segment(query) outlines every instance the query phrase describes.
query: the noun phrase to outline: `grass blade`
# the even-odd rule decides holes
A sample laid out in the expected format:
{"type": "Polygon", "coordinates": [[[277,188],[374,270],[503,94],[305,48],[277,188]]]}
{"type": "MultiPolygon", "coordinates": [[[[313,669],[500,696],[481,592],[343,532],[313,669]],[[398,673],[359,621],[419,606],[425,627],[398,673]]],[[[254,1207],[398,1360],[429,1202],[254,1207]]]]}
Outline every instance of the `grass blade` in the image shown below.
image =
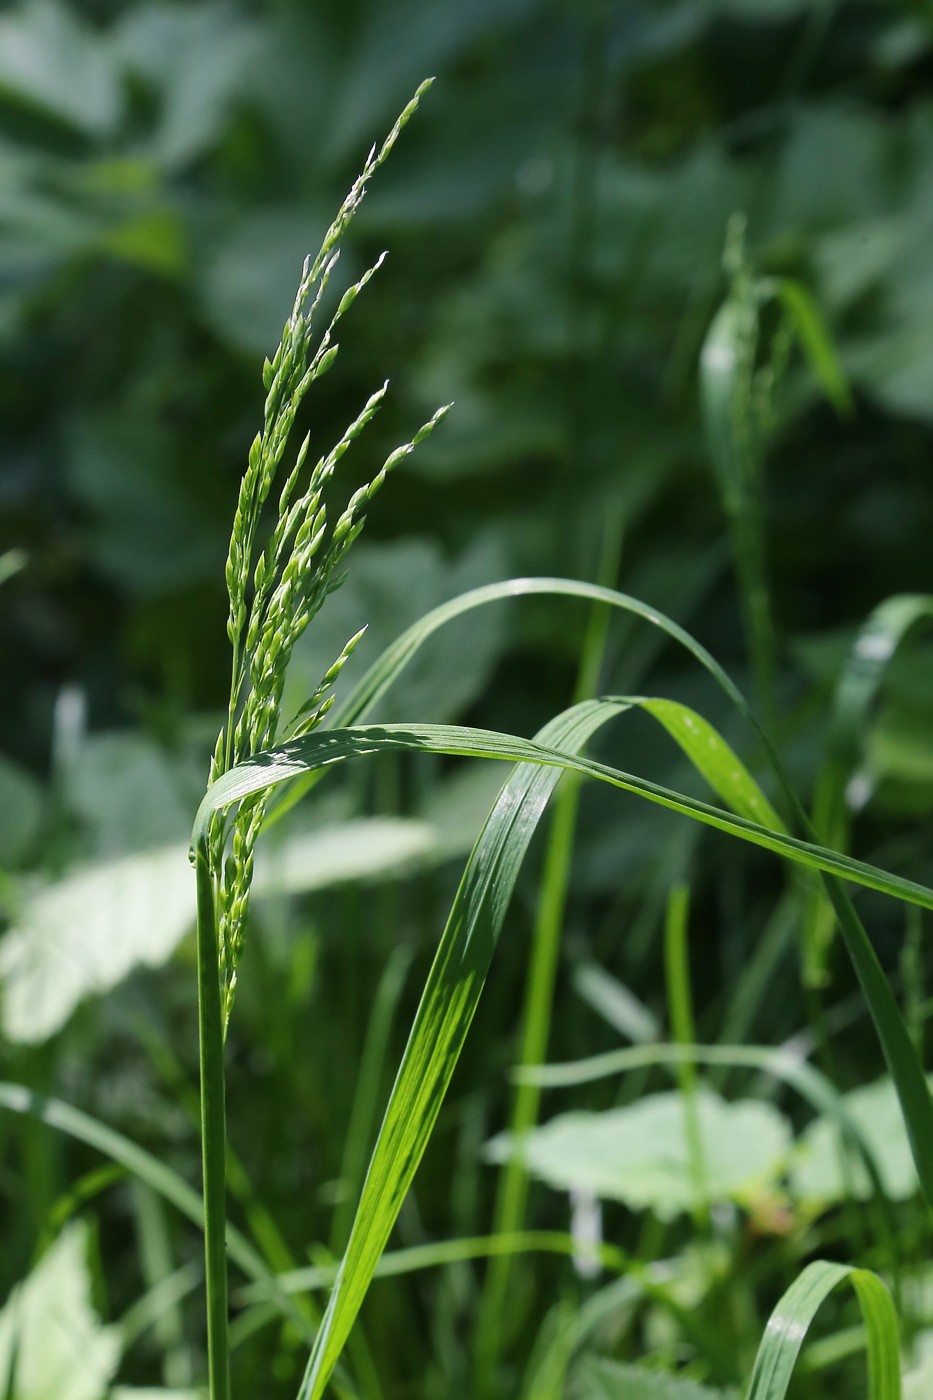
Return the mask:
{"type": "MultiPolygon", "coordinates": [[[[872,712],[889,665],[901,645],[918,626],[933,619],[933,595],[893,595],[875,608],[859,631],[835,688],[824,762],[817,779],[814,796],[813,824],[821,840],[839,850],[848,850],[851,827],[851,810],[846,791],[857,773],[872,712]]],[[[805,978],[810,986],[820,986],[826,981],[826,963],[833,927],[832,911],[818,891],[813,891],[806,907],[804,924],[805,978]]]]}
{"type": "MultiPolygon", "coordinates": [[[[411,723],[319,731],[252,758],[223,775],[209,789],[199,809],[192,835],[195,844],[204,840],[212,814],[256,793],[306,774],[354,758],[385,752],[416,751],[527,763],[576,771],[637,795],[660,806],[771,851],[805,867],[834,875],[926,909],[933,909],[933,889],[715,807],[691,797],[582,756],[519,737],[471,727],[411,723]]],[[[617,712],[631,706],[627,700],[605,701],[617,712]]]]}
{"type": "MultiPolygon", "coordinates": [[[[522,763],[507,780],[477,842],[467,866],[421,1000],[370,1163],[351,1234],[299,1394],[299,1400],[319,1400],[340,1355],[429,1138],[474,1014],[523,857],[560,775],[559,770],[522,763]]],[[[565,744],[570,751],[582,746],[599,726],[625,707],[613,702],[586,702],[555,718],[541,733],[543,740],[565,744]]]]}
{"type": "Polygon", "coordinates": [[[807,1266],[783,1296],[771,1316],[754,1365],[746,1400],[785,1400],[795,1364],[807,1331],[822,1303],[839,1283],[848,1280],[856,1292],[865,1326],[868,1358],[870,1400],[900,1400],[899,1333],[897,1315],[889,1292],[877,1275],[870,1271],[817,1260],[807,1266]]]}

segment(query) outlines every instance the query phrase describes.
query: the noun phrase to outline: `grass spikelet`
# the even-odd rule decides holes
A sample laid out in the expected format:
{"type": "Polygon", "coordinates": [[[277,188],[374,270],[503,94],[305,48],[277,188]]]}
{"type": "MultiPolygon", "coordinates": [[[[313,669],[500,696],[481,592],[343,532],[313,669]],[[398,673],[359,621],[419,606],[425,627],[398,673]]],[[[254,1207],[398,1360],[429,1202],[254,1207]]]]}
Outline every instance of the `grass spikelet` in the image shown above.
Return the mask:
{"type": "MultiPolygon", "coordinates": [[[[339,261],[340,243],[364,197],[370,179],[384,161],[428,84],[422,84],[378,150],[374,147],[330,227],[317,254],[305,260],[295,301],[274,355],[263,364],[265,399],[262,428],[252,442],[236,505],[226,567],[229,608],[227,627],[232,649],[231,687],[226,725],[218,737],[211,764],[211,781],[280,738],[282,696],[286,671],[295,646],[326,598],[342,581],[341,564],[364,525],[368,507],[390,471],[429,435],[448,409],[440,409],[410,440],[391,453],[370,481],[354,493],[330,528],[324,493],[344,455],[382,407],[388,388],[387,381],[371,395],[336,443],[307,470],[311,438],[302,439],[278,496],[278,506],[264,547],[258,548],[262,517],[288,449],[295,420],[305,395],[331,368],[337,356],[336,327],[385,260],[385,252],[342,294],[328,326],[317,336],[316,322],[321,302],[339,261]]],[[[217,816],[211,832],[211,871],[219,916],[217,931],[224,1030],[229,1020],[248,906],[255,843],[264,820],[265,801],[257,796],[229,821],[217,816]]],[[[332,687],[363,632],[349,641],[293,722],[292,734],[307,734],[323,719],[333,702],[332,687]]]]}

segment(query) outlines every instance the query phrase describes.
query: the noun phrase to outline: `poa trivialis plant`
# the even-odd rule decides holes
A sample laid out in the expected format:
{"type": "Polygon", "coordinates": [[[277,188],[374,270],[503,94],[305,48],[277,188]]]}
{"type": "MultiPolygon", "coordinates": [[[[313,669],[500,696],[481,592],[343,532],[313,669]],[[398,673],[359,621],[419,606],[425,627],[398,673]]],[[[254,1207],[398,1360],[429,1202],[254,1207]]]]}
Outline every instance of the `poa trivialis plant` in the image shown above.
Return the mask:
{"type": "MultiPolygon", "coordinates": [[[[563,774],[592,779],[771,852],[808,875],[804,898],[817,882],[854,968],[899,1099],[925,1202],[933,1205],[933,1112],[920,1058],[846,887],[850,884],[882,892],[919,909],[933,909],[933,890],[852,858],[843,845],[821,846],[789,782],[769,732],[713,657],[678,624],[636,599],[604,585],[552,578],[514,579],[468,592],[427,614],[378,657],[355,689],[337,706],[333,688],[364,631],[355,630],[295,715],[282,714],[285,675],[296,643],[342,577],[347,555],[386,476],[438,424],[443,408],[388,458],[335,516],[327,500],[340,460],[379,409],[386,386],[369,397],[336,445],[321,455],[291,440],[303,397],[335,363],[337,328],[382,260],[342,293],[328,322],[319,330],[342,238],[374,176],[418,103],[421,88],[377,152],[374,147],[315,258],[307,260],[280,346],[263,370],[266,398],[262,428],[253,443],[237,502],[226,571],[232,660],[229,708],[214,749],[208,790],[195,819],[191,842],[197,881],[203,1199],[164,1164],[87,1115],[16,1085],[0,1085],[0,1105],[33,1116],[106,1154],[205,1229],[209,1400],[229,1400],[231,1389],[227,1256],[251,1282],[250,1301],[282,1315],[311,1348],[297,1400],[357,1396],[352,1377],[340,1369],[345,1347],[423,1154],[475,1013],[524,857],[563,774]],[[335,1271],[311,1270],[314,1282],[333,1281],[324,1316],[291,1300],[295,1280],[273,1275],[249,1238],[226,1221],[224,1048],[247,926],[254,857],[261,830],[322,775],[349,760],[390,751],[453,754],[505,762],[511,770],[478,836],[443,930],[369,1162],[343,1257],[335,1271]],[[583,601],[598,620],[585,645],[575,703],[531,738],[453,725],[368,723],[387,689],[434,631],[472,609],[534,595],[583,601]],[[627,695],[594,699],[605,619],[614,609],[658,630],[708,674],[746,725],[771,778],[772,796],[707,719],[681,703],[659,696],[627,695]],[[583,750],[605,726],[638,711],[671,737],[721,805],[699,800],[591,758],[583,750]]],[[[710,1098],[698,1081],[696,1064],[742,1064],[782,1078],[852,1130],[826,1079],[759,1046],[695,1046],[687,958],[688,894],[679,885],[670,896],[665,946],[673,1044],[636,1047],[636,1060],[674,1065],[684,1109],[694,1190],[689,1203],[698,1238],[716,1228],[704,1187],[703,1112],[710,1098]]],[[[843,1281],[852,1285],[863,1313],[871,1400],[896,1400],[900,1393],[897,1316],[886,1285],[867,1269],[816,1260],[805,1267],[777,1305],[751,1371],[746,1400],[783,1400],[809,1323],[829,1293],[843,1281]]],[[[522,1053],[527,1085],[548,1083],[531,1061],[544,1055],[575,806],[567,801],[547,857],[541,895],[541,949],[533,953],[522,1053]]],[[[445,1242],[431,1256],[437,1262],[543,1247],[565,1249],[567,1240],[524,1233],[523,1165],[505,1173],[492,1239],[445,1242]]],[[[480,1400],[511,1392],[502,1372],[504,1275],[491,1270],[480,1315],[473,1394],[480,1400]]],[[[729,366],[750,371],[746,280],[734,292],[743,305],[741,354],[731,354],[728,317],[715,323],[714,385],[726,447],[737,381],[729,366]]],[[[930,613],[929,601],[914,600],[873,619],[890,644],[865,649],[876,671],[858,670],[860,703],[878,687],[879,668],[912,622],[930,613]]],[[[598,1239],[590,1242],[583,1263],[607,1263],[650,1298],[664,1293],[643,1262],[598,1239]]],[[[563,1370],[553,1348],[522,1392],[530,1396],[562,1394],[563,1370]]],[[[512,1113],[513,1139],[534,1130],[539,1100],[526,1093],[512,1113]]],[[[632,1065],[632,1051],[607,1066],[554,1067],[570,1083],[632,1065]]],[[[846,777],[834,753],[833,792],[846,777]]]]}
{"type": "MultiPolygon", "coordinates": [[[[236,510],[227,567],[232,674],[229,710],[212,759],[210,787],[194,822],[193,851],[197,871],[205,1243],[211,1400],[228,1400],[230,1389],[225,1233],[223,1049],[244,938],[255,849],[263,825],[326,769],[367,754],[413,750],[499,759],[515,765],[477,840],[443,932],[369,1164],[348,1242],[314,1341],[298,1400],[319,1400],[327,1390],[431,1133],[477,1005],[524,855],[562,772],[592,778],[776,853],[821,882],[860,982],[899,1096],[923,1192],[933,1204],[933,1112],[921,1065],[873,949],[842,882],[853,882],[930,909],[933,891],[819,845],[768,734],[718,663],[682,628],[650,607],[609,587],[557,579],[520,579],[475,590],[427,614],[381,656],[338,710],[332,687],[363,633],[353,634],[297,715],[281,717],[284,677],[295,644],[341,577],[341,569],[375,495],[394,466],[431,432],[446,410],[440,410],[355,493],[331,527],[324,494],[344,453],[379,409],[385,387],[369,398],[336,446],[312,464],[308,438],[302,440],[280,487],[276,484],[303,395],[330,369],[337,352],[335,329],[380,263],[344,292],[323,334],[314,328],[336,261],[339,242],[375,174],[417,104],[421,88],[377,153],[374,148],[316,257],[307,262],[281,345],[263,371],[267,396],[263,427],[253,443],[236,510]],[[703,717],[678,702],[644,695],[590,700],[584,674],[577,703],[545,725],[534,739],[450,725],[362,723],[416,651],[437,628],[466,611],[507,598],[533,594],[571,597],[634,615],[681,647],[708,673],[750,727],[780,792],[776,806],[730,746],[703,717]],[[637,708],[671,736],[723,805],[711,805],[588,758],[582,748],[609,721],[637,708]],[[260,546],[263,511],[279,492],[266,543],[260,546]]],[[[897,1323],[890,1295],[873,1273],[819,1262],[807,1268],[782,1300],[762,1344],[750,1383],[749,1400],[781,1400],[806,1329],[825,1296],[843,1279],[852,1282],[865,1318],[871,1391],[876,1400],[892,1400],[899,1392],[897,1323]]],[[[702,1178],[695,1080],[689,1061],[692,1026],[685,958],[686,890],[672,905],[669,974],[677,998],[676,1038],[687,1056],[678,1082],[693,1123],[692,1160],[702,1178]]],[[[500,1345],[502,1276],[493,1276],[478,1343],[477,1396],[494,1395],[500,1345]]],[[[530,1007],[537,1028],[524,1044],[543,1047],[554,977],[533,972],[539,1005],[530,1007]]],[[[524,1206],[512,1177],[499,1212],[512,1231],[521,1230],[524,1206]]],[[[283,1301],[232,1233],[230,1246],[270,1300],[283,1301]]],[[[558,930],[562,879],[546,877],[544,898],[553,904],[544,922],[558,930]]],[[[514,1120],[523,1132],[533,1125],[538,1100],[525,1099],[514,1120]]],[[[747,364],[748,356],[718,354],[712,369],[747,364]]],[[[562,866],[570,851],[566,833],[554,846],[553,861],[562,866]]],[[[699,1184],[696,1209],[698,1228],[711,1226],[699,1184]]],[[[740,280],[742,306],[750,291],[740,280]]]]}

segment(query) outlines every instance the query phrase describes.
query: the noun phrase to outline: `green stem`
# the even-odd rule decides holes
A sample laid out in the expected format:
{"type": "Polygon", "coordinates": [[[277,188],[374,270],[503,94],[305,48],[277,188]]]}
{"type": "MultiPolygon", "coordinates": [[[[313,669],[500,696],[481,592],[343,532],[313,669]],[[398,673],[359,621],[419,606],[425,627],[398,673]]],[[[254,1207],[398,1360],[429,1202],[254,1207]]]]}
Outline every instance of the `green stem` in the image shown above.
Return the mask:
{"type": "Polygon", "coordinates": [[[225,1170],[226,1133],[225,1123],[223,1045],[219,961],[213,882],[210,870],[207,839],[199,840],[196,851],[199,1039],[206,1287],[207,1309],[209,1400],[230,1400],[226,1243],[225,1170]]]}
{"type": "MultiPolygon", "coordinates": [[[[679,883],[671,889],[668,901],[664,933],[667,992],[671,1037],[675,1044],[689,1051],[695,1043],[687,942],[689,907],[689,886],[679,883]]],[[[694,1220],[699,1231],[706,1237],[710,1232],[710,1218],[705,1159],[698,1105],[696,1067],[692,1059],[686,1058],[676,1064],[676,1075],[684,1107],[686,1137],[694,1189],[694,1220]]]]}

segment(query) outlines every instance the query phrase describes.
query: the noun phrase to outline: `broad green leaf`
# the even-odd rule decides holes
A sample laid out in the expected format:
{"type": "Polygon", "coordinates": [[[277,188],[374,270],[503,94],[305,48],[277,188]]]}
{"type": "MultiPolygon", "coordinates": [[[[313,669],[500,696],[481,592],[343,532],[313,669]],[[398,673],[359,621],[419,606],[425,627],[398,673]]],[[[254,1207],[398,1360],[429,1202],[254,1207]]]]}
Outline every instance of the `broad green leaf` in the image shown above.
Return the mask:
{"type": "MultiPolygon", "coordinates": [[[[665,1219],[694,1209],[696,1190],[682,1094],[673,1091],[644,1097],[628,1106],[598,1113],[574,1112],[560,1115],[532,1130],[519,1142],[506,1133],[494,1138],[487,1148],[488,1159],[499,1164],[518,1154],[530,1173],[556,1189],[589,1191],[600,1199],[620,1200],[633,1210],[652,1210],[665,1219]]],[[[696,1093],[697,1117],[703,1152],[704,1190],[709,1201],[750,1201],[763,1190],[772,1188],[785,1169],[793,1137],[787,1119],[769,1103],[747,1100],[729,1103],[707,1088],[696,1093]]]]}
{"type": "MultiPolygon", "coordinates": [[[[37,1044],[59,1031],[84,998],[106,993],[139,967],[159,967],[169,959],[194,920],[193,879],[184,846],[173,844],[81,867],[24,897],[14,926],[0,940],[0,1025],[8,1041],[37,1044]]],[[[283,840],[267,842],[256,859],[255,897],[306,893],[354,881],[394,879],[469,850],[473,833],[454,826],[441,810],[437,821],[408,818],[360,818],[287,833],[283,840]]],[[[124,783],[132,781],[133,769],[119,776],[113,811],[120,812],[124,783]]],[[[111,816],[106,818],[105,829],[118,833],[111,816]]],[[[128,820],[128,830],[140,829],[139,821],[128,820]]]]}
{"type": "Polygon", "coordinates": [[[25,567],[28,558],[24,550],[12,549],[0,554],[0,584],[4,583],[25,567]]]}
{"type": "Polygon", "coordinates": [[[222,1],[210,0],[188,7],[158,2],[129,8],[114,30],[113,45],[126,67],[158,92],[158,117],[154,133],[147,144],[147,152],[162,166],[174,172],[210,150],[225,135],[231,116],[257,57],[258,25],[222,1]]]}
{"type": "Polygon", "coordinates": [[[674,1065],[687,1061],[713,1066],[745,1067],[769,1074],[793,1087],[810,1105],[838,1128],[840,1135],[855,1145],[866,1174],[874,1179],[873,1193],[883,1198],[885,1189],[870,1136],[866,1134],[860,1119],[849,1112],[848,1095],[840,1095],[832,1083],[822,1072],[788,1051],[772,1047],[737,1045],[698,1045],[654,1044],[609,1051],[583,1060],[537,1066],[518,1067],[513,1073],[515,1078],[549,1088],[570,1087],[656,1065],[674,1065]]]}
{"type": "Polygon", "coordinates": [[[903,1400],[927,1400],[933,1392],[933,1358],[929,1358],[919,1366],[903,1376],[903,1400]]]}
{"type": "Polygon", "coordinates": [[[572,1086],[657,1065],[675,1066],[684,1062],[732,1068],[745,1067],[768,1074],[792,1087],[835,1131],[837,1141],[847,1143],[853,1163],[857,1163],[860,1179],[872,1184],[867,1196],[874,1214],[878,1238],[886,1244],[894,1275],[900,1270],[897,1234],[881,1164],[872,1135],[866,1132],[862,1119],[849,1111],[848,1096],[840,1095],[833,1084],[820,1070],[788,1051],[772,1047],[737,1045],[697,1045],[655,1044],[610,1051],[579,1061],[518,1068],[513,1072],[516,1079],[551,1088],[572,1086]]]}
{"type": "Polygon", "coordinates": [[[111,1391],[109,1400],[208,1400],[207,1392],[202,1390],[187,1389],[183,1390],[155,1388],[142,1388],[119,1386],[111,1391]]]}
{"type": "MultiPolygon", "coordinates": [[[[917,1193],[919,1185],[893,1082],[886,1077],[842,1096],[845,1113],[869,1148],[880,1174],[886,1194],[893,1200],[905,1200],[917,1193]]],[[[861,1162],[842,1143],[838,1123],[821,1117],[807,1127],[800,1140],[799,1149],[790,1176],[790,1189],[798,1199],[823,1206],[832,1205],[852,1195],[861,1200],[870,1200],[875,1190],[861,1162]]]]}
{"type": "Polygon", "coordinates": [[[88,1232],[85,1224],[75,1221],[66,1227],[23,1283],[14,1289],[0,1316],[0,1393],[7,1395],[11,1382],[11,1367],[15,1367],[11,1394],[20,1400],[99,1400],[115,1371],[121,1354],[118,1329],[103,1326],[91,1303],[91,1280],[86,1263],[88,1232]]]}
{"type": "Polygon", "coordinates": [[[807,1266],[783,1296],[771,1316],[756,1358],[746,1400],[784,1400],[801,1347],[813,1318],[829,1294],[840,1283],[848,1279],[855,1290],[865,1325],[869,1376],[869,1400],[901,1400],[898,1318],[890,1293],[878,1277],[870,1271],[818,1261],[807,1266]]]}
{"type": "Polygon", "coordinates": [[[672,1375],[666,1372],[604,1359],[588,1358],[577,1371],[576,1400],[728,1400],[735,1400],[735,1392],[701,1385],[691,1379],[672,1375]]]}

